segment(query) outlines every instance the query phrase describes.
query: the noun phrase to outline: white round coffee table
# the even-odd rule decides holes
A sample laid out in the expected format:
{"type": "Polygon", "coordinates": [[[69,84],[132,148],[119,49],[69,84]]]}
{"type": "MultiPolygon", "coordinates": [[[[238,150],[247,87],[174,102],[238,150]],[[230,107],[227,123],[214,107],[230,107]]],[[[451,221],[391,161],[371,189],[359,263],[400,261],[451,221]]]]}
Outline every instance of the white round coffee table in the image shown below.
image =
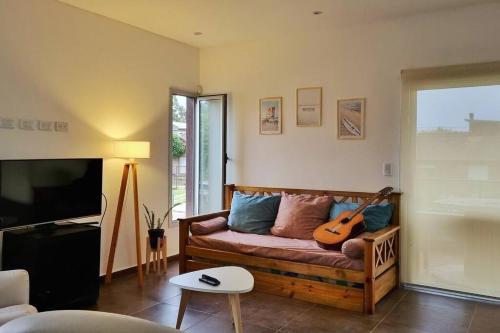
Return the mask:
{"type": "Polygon", "coordinates": [[[206,269],[195,271],[179,275],[170,279],[169,282],[174,285],[180,287],[182,291],[176,327],[178,330],[180,328],[190,295],[190,291],[194,291],[212,293],[221,293],[228,294],[234,322],[236,333],[242,333],[243,329],[241,317],[239,294],[249,292],[253,289],[254,283],[254,278],[248,271],[240,267],[231,266],[206,269]],[[216,286],[212,286],[199,281],[203,273],[219,280],[221,285],[216,286]]]}

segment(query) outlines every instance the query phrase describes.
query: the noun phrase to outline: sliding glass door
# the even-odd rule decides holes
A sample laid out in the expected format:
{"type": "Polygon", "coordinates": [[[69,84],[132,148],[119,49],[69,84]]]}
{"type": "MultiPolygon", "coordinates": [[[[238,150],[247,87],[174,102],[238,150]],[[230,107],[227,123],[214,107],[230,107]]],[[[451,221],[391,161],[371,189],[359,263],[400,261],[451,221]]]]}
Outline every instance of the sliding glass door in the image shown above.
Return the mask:
{"type": "Polygon", "coordinates": [[[432,79],[407,79],[409,88],[406,92],[407,112],[403,129],[403,158],[404,174],[402,186],[406,204],[403,245],[405,252],[404,260],[404,282],[412,284],[500,298],[500,80],[485,79],[472,75],[457,76],[432,79]]]}

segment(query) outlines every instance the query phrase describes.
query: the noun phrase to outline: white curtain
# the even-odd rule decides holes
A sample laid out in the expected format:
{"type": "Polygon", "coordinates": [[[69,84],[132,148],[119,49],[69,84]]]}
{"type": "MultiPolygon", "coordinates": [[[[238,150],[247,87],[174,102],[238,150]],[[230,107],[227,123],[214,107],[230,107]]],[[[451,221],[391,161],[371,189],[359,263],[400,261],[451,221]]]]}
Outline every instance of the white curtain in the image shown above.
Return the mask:
{"type": "Polygon", "coordinates": [[[401,187],[403,194],[403,229],[402,246],[403,282],[407,283],[500,298],[500,63],[473,65],[431,69],[403,71],[402,108],[402,161],[401,187]]]}

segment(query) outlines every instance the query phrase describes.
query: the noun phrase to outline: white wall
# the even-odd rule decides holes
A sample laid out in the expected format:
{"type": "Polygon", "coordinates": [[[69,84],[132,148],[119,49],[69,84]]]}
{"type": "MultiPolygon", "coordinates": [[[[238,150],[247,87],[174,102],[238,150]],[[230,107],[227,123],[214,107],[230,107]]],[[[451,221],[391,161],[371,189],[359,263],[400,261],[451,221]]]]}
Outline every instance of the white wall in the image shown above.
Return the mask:
{"type": "MultiPolygon", "coordinates": [[[[139,172],[140,201],[160,209],[166,206],[168,185],[167,166],[168,90],[170,86],[195,91],[200,80],[206,93],[230,92],[229,127],[230,181],[242,184],[354,190],[375,190],[386,184],[398,185],[400,109],[400,69],[499,60],[500,46],[495,37],[500,28],[500,5],[485,5],[335,31],[318,31],[315,35],[289,36],[277,41],[264,41],[200,50],[200,57],[197,49],[51,0],[41,1],[1,0],[0,8],[0,116],[50,120],[64,120],[70,122],[70,133],[64,134],[0,129],[0,158],[28,158],[105,156],[107,143],[114,138],[152,141],[152,159],[141,161],[139,172]],[[366,141],[337,141],[336,136],[336,100],[341,97],[367,97],[366,141]],[[295,89],[299,87],[323,85],[324,101],[323,126],[318,128],[296,128],[295,123],[295,89]],[[258,101],[260,97],[284,96],[284,134],[277,136],[260,136],[258,129],[258,101]],[[396,167],[395,177],[382,177],[383,161],[393,162],[396,167]]],[[[105,267],[123,160],[105,159],[104,190],[111,202],[103,227],[102,267],[105,267]]],[[[132,214],[129,195],[119,240],[115,270],[133,266],[135,262],[132,214]]],[[[177,229],[169,229],[169,254],[177,254],[177,229]]]]}
{"type": "MultiPolygon", "coordinates": [[[[1,0],[0,8],[0,117],[69,121],[70,133],[11,130],[0,130],[0,159],[13,158],[97,157],[106,156],[109,142],[114,139],[151,140],[151,159],[139,162],[139,188],[140,200],[159,210],[164,210],[168,204],[168,120],[169,90],[170,86],[195,91],[199,80],[199,53],[197,49],[51,0],[34,1],[1,0]]],[[[102,248],[101,267],[104,272],[109,247],[123,160],[105,158],[103,190],[109,198],[109,205],[102,232],[102,248]]],[[[129,191],[120,234],[114,270],[135,266],[133,215],[129,191]]],[[[169,255],[178,253],[177,229],[169,229],[169,255]]],[[[146,228],[143,223],[142,234],[145,240],[146,228]]]]}
{"type": "Polygon", "coordinates": [[[500,28],[500,4],[494,4],[435,13],[334,31],[317,31],[315,35],[289,36],[277,41],[264,41],[204,49],[200,53],[200,80],[205,92],[231,92],[230,128],[228,152],[233,160],[232,182],[248,185],[269,185],[307,188],[374,191],[385,185],[398,186],[400,115],[400,73],[402,69],[500,60],[500,45],[496,37],[500,28]],[[336,103],[338,98],[366,97],[366,141],[340,141],[336,139],[336,103]],[[299,128],[295,126],[295,91],[297,87],[323,86],[323,126],[318,128],[299,128]],[[284,112],[283,135],[271,136],[258,135],[258,98],[283,95],[284,112]],[[383,177],[382,172],[383,161],[394,162],[394,177],[383,177]]]}

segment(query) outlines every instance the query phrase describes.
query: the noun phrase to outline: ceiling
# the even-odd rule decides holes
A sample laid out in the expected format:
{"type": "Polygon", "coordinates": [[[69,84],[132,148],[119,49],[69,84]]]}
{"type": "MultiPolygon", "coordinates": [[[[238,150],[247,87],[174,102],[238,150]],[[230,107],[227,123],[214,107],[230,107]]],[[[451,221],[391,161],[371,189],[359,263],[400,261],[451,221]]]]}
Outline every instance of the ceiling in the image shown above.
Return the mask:
{"type": "Polygon", "coordinates": [[[493,0],[58,0],[77,7],[196,47],[207,47],[262,39],[281,35],[325,28],[337,28],[414,15],[432,11],[443,10],[497,1],[493,0]],[[312,15],[315,10],[323,11],[322,15],[312,15]],[[203,32],[197,37],[193,32],[203,32]]]}

